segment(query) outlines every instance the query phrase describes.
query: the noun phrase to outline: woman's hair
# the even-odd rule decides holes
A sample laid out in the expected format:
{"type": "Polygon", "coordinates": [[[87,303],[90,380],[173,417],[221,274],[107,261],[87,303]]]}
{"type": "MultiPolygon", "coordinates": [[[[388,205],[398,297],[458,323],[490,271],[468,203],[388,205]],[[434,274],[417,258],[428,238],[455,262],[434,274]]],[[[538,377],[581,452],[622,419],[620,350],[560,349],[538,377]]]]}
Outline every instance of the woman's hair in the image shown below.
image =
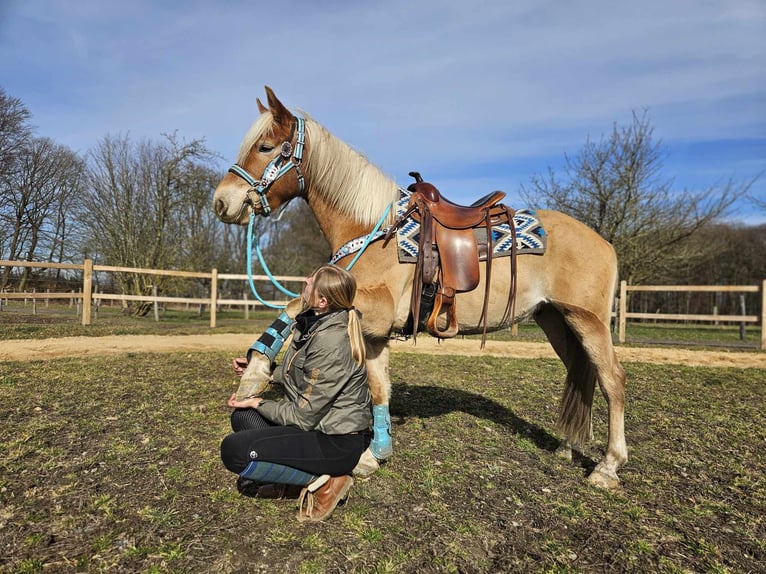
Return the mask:
{"type": "Polygon", "coordinates": [[[356,280],[349,272],[342,268],[332,264],[325,264],[316,269],[312,275],[313,279],[313,292],[319,296],[325,297],[328,303],[329,311],[348,310],[348,332],[353,357],[359,366],[365,361],[366,353],[359,316],[353,306],[353,301],[356,294],[356,280]]]}

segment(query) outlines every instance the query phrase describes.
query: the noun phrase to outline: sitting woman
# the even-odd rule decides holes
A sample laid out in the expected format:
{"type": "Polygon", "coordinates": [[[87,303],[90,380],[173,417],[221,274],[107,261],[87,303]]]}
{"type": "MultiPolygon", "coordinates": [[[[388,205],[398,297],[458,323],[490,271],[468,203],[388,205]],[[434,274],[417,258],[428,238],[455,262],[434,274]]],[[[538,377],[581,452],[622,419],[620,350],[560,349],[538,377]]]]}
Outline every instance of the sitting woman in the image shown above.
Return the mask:
{"type": "Polygon", "coordinates": [[[328,264],[320,267],[308,278],[301,297],[304,309],[296,318],[292,339],[281,365],[274,370],[273,381],[284,388],[285,397],[280,400],[265,400],[259,396],[237,401],[233,393],[227,404],[234,409],[231,418],[234,433],[226,436],[221,445],[221,456],[226,468],[239,475],[239,484],[247,480],[258,486],[257,496],[275,498],[299,496],[298,521],[320,521],[328,517],[340,501],[345,500],[353,483],[351,473],[366,447],[371,419],[371,402],[365,365],[365,348],[361,330],[359,314],[352,306],[357,287],[354,277],[344,269],[328,264]]]}

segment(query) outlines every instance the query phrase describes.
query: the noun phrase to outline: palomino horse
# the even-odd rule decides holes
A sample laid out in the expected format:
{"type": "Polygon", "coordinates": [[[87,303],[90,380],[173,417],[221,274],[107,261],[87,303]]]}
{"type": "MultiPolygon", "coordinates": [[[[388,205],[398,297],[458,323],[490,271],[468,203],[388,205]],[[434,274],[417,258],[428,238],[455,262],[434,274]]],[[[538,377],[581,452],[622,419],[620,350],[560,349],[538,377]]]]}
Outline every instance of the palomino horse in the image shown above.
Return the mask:
{"type": "MultiPolygon", "coordinates": [[[[567,370],[557,428],[564,438],[557,452],[570,459],[575,448],[591,438],[591,410],[596,381],[608,404],[608,444],[605,454],[588,478],[597,486],[614,487],[619,484],[617,469],[628,459],[624,431],[625,375],[613,348],[609,327],[611,307],[617,276],[616,256],[611,245],[591,229],[562,213],[542,210],[537,213],[547,233],[547,249],[543,255],[520,255],[517,260],[517,286],[514,321],[532,317],[542,328],[567,370]]],[[[369,234],[380,221],[386,226],[394,223],[396,214],[388,207],[400,197],[397,185],[361,155],[309,117],[293,115],[266,86],[268,108],[258,100],[260,115],[243,139],[236,164],[218,185],[214,195],[214,211],[224,223],[247,224],[251,214],[266,215],[298,196],[307,202],[334,252],[352,240],[369,234]]],[[[388,409],[390,395],[389,362],[389,334],[404,327],[409,313],[414,265],[399,263],[395,242],[372,241],[351,268],[359,286],[354,305],[362,312],[367,349],[369,381],[373,401],[374,437],[355,472],[364,475],[375,471],[379,462],[391,456],[388,409]]],[[[481,285],[473,291],[456,295],[460,333],[481,333],[484,281],[482,272],[481,285]]],[[[490,330],[502,328],[499,318],[504,315],[511,276],[509,265],[493,265],[488,317],[490,330]]],[[[270,360],[265,354],[253,352],[244,377],[268,379],[270,360]]],[[[345,266],[353,259],[350,253],[337,262],[345,266]]],[[[286,314],[293,317],[297,306],[293,301],[286,314]]]]}

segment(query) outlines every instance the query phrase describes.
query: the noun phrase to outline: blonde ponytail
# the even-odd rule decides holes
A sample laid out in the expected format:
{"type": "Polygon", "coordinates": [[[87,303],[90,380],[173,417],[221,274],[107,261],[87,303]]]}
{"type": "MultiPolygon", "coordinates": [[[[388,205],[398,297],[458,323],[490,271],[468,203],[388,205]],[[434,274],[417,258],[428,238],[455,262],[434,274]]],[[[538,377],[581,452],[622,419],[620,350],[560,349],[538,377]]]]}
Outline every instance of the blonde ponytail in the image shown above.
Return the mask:
{"type": "Polygon", "coordinates": [[[366,359],[366,350],[358,312],[353,307],[348,310],[348,333],[353,357],[358,365],[362,365],[366,359]]]}
{"type": "Polygon", "coordinates": [[[348,333],[353,357],[358,365],[362,365],[366,358],[366,350],[360,320],[360,315],[353,306],[353,301],[356,294],[356,280],[346,269],[330,264],[321,265],[312,275],[314,288],[318,294],[326,298],[328,303],[328,308],[332,311],[344,309],[348,311],[348,333]]]}

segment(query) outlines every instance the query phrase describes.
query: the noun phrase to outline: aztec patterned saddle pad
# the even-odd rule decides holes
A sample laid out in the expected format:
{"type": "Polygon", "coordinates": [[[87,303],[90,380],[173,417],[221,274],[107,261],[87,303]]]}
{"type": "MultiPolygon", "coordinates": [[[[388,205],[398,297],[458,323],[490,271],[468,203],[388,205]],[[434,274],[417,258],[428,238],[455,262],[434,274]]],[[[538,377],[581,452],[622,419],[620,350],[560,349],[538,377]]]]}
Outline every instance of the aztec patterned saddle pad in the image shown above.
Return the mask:
{"type": "MultiPolygon", "coordinates": [[[[540,255],[545,253],[547,236],[534,210],[530,209],[522,209],[514,213],[516,234],[517,254],[533,254],[540,255]]],[[[418,235],[420,231],[420,224],[411,217],[397,230],[397,250],[400,263],[416,263],[418,254],[418,235]]],[[[358,252],[366,247],[370,242],[382,239],[389,228],[379,230],[370,236],[362,236],[349,241],[338,249],[329,260],[334,264],[344,257],[358,252]]],[[[492,258],[511,255],[512,234],[507,223],[492,227],[492,258]]],[[[401,217],[406,210],[411,196],[410,192],[400,188],[400,196],[396,204],[396,217],[401,217]]],[[[479,244],[486,244],[486,228],[476,228],[475,233],[479,244]]]]}
{"type": "MultiPolygon", "coordinates": [[[[513,216],[516,230],[516,237],[517,255],[532,254],[540,255],[544,253],[546,248],[547,236],[534,210],[530,209],[522,209],[515,212],[513,216]]],[[[398,255],[400,263],[416,263],[418,254],[418,241],[420,229],[420,224],[411,217],[397,230],[397,238],[398,255]]],[[[492,228],[492,258],[511,255],[512,236],[509,224],[502,224],[492,228]]],[[[400,197],[396,204],[397,216],[400,217],[405,212],[410,199],[410,192],[400,189],[400,197]]],[[[486,229],[478,227],[475,231],[479,243],[486,243],[486,229]]]]}

